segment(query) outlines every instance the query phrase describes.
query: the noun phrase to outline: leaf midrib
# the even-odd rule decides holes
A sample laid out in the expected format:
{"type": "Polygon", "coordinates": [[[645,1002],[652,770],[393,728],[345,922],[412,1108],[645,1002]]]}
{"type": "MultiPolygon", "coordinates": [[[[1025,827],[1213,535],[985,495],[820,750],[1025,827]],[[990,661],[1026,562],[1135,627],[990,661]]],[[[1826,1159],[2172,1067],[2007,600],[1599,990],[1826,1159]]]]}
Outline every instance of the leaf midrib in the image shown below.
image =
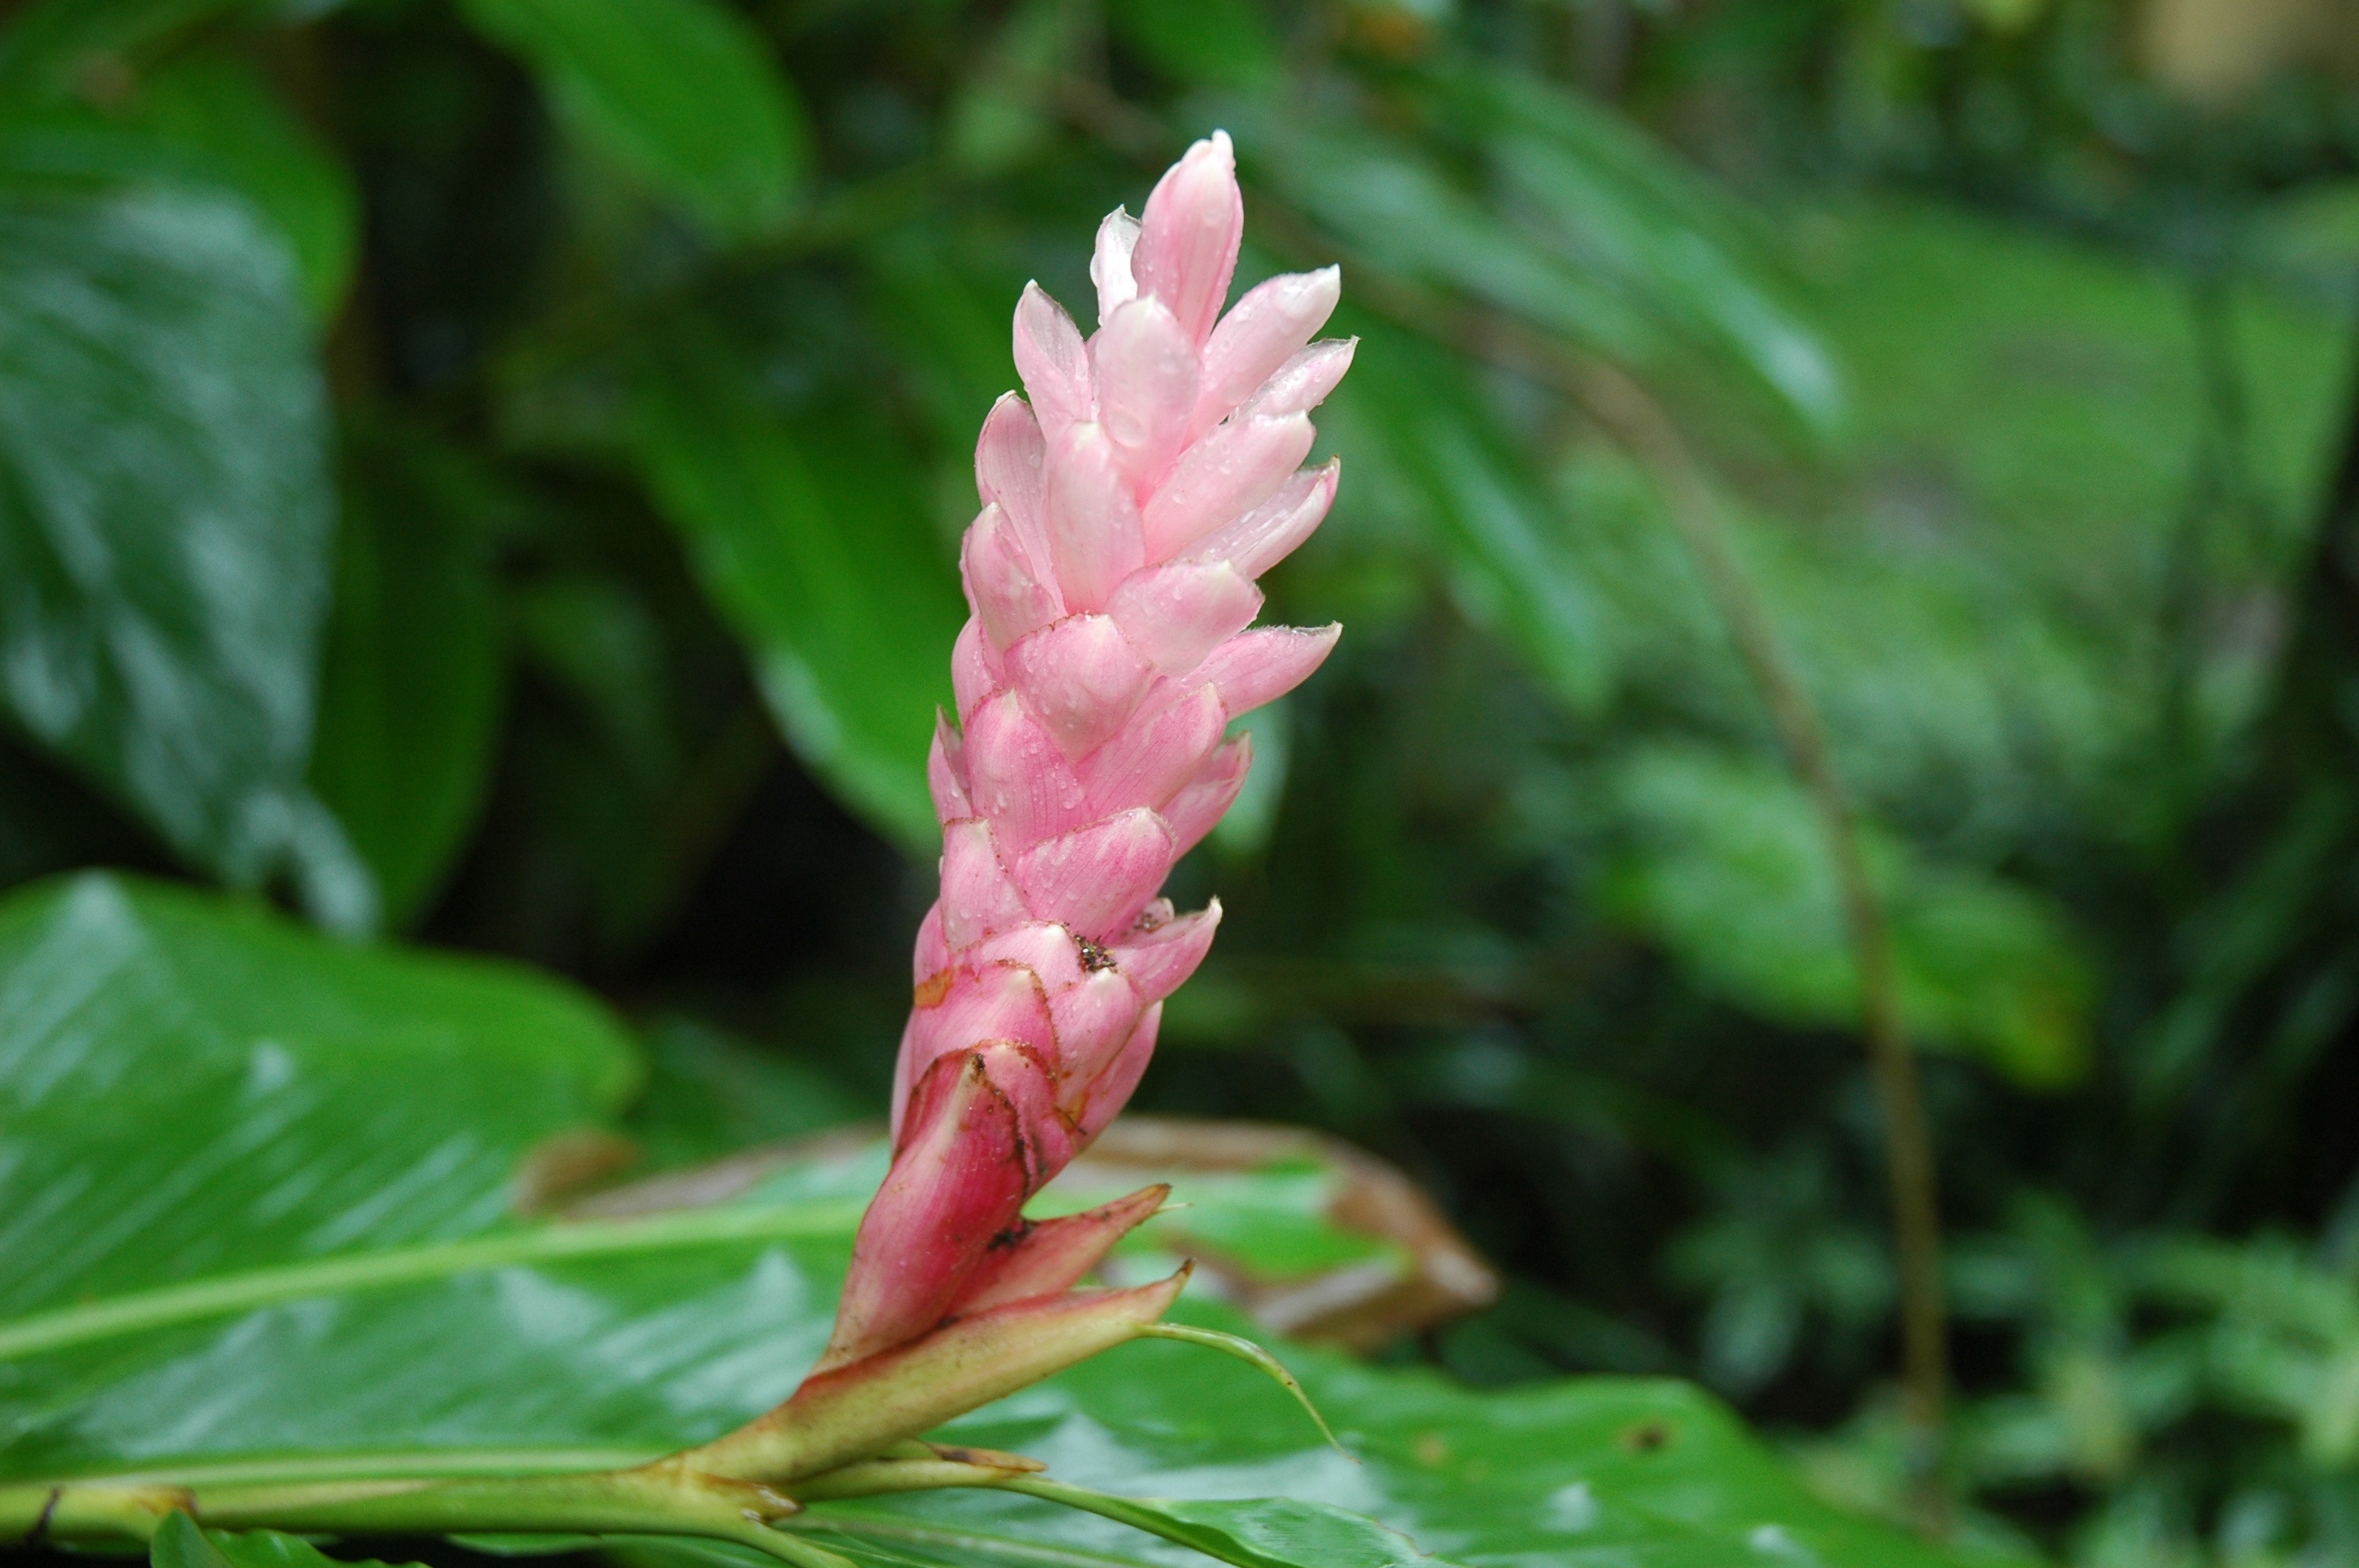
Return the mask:
{"type": "Polygon", "coordinates": [[[553,1224],[453,1241],[416,1245],[244,1271],[123,1294],[0,1322],[0,1362],[300,1300],[386,1289],[513,1267],[753,1240],[774,1241],[851,1236],[865,1200],[847,1198],[782,1206],[742,1206],[631,1219],[553,1224]]]}

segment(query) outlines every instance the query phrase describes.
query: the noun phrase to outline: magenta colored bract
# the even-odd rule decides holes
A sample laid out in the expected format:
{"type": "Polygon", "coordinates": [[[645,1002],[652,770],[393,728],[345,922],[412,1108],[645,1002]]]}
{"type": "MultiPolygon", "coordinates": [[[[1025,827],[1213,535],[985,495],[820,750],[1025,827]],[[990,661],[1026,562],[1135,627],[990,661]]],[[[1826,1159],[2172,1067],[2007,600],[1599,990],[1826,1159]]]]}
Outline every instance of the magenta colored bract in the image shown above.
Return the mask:
{"type": "Polygon", "coordinates": [[[1221,914],[1218,904],[1181,916],[1158,893],[1174,862],[1210,830],[1239,793],[1250,763],[1250,737],[1225,738],[1230,721],[1308,677],[1335,643],[1340,629],[1250,628],[1263,600],[1254,580],[1315,530],[1334,497],[1337,464],[1298,472],[1315,438],[1309,415],[1349,367],[1351,341],[1311,342],[1339,297],[1336,268],[1269,279],[1223,316],[1244,217],[1228,136],[1215,132],[1164,175],[1137,221],[1118,210],[1100,227],[1093,265],[1100,328],[1086,340],[1058,303],[1028,286],[1015,314],[1015,357],[1029,402],[1010,394],[990,411],[975,455],[982,511],[964,536],[961,568],[973,613],[952,654],[958,723],[939,725],[929,771],[944,836],[940,897],[917,937],[914,1004],[896,1070],[893,1168],[864,1219],[823,1372],[898,1346],[963,1313],[1064,1292],[1159,1201],[1159,1192],[1048,1225],[1023,1221],[1021,1207],[1114,1118],[1137,1084],[1154,1047],[1163,1000],[1201,961],[1221,914]]]}

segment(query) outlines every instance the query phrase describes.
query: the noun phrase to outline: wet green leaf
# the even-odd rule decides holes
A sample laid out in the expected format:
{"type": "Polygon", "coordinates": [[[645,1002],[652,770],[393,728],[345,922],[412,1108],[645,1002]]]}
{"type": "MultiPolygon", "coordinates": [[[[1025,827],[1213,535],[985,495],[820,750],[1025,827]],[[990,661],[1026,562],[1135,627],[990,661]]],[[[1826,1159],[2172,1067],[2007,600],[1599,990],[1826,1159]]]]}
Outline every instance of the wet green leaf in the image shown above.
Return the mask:
{"type": "Polygon", "coordinates": [[[1263,13],[1247,0],[1118,0],[1108,7],[1108,20],[1118,36],[1176,81],[1187,84],[1245,91],[1268,88],[1281,69],[1277,48],[1263,13]]]}
{"type": "MultiPolygon", "coordinates": [[[[560,985],[497,963],[359,949],[330,941],[259,908],[134,880],[89,875],[20,891],[0,905],[0,1311],[12,1316],[101,1295],[270,1262],[483,1230],[508,1216],[526,1154],[547,1138],[610,1116],[634,1078],[626,1045],[598,1006],[560,985]]],[[[24,1411],[2,1381],[13,1444],[25,1438],[24,1411]]]]}
{"type": "Polygon", "coordinates": [[[286,249],[245,203],[190,191],[21,183],[0,189],[0,574],[15,587],[0,617],[6,699],[26,729],[146,818],[179,853],[234,884],[250,885],[291,867],[315,912],[342,925],[365,925],[374,895],[364,869],[302,784],[313,719],[315,648],[325,608],[332,503],[327,477],[324,396],[286,249]]]}
{"type": "Polygon", "coordinates": [[[517,52],[533,67],[557,114],[597,153],[686,209],[723,239],[742,239],[761,232],[783,217],[802,178],[809,156],[801,103],[772,60],[766,41],[735,10],[714,0],[466,0],[462,10],[489,37],[517,52]]]}
{"type": "Polygon", "coordinates": [[[18,174],[104,183],[118,181],[205,187],[238,196],[252,204],[290,247],[301,274],[304,297],[316,320],[332,319],[350,284],[359,237],[358,197],[349,174],[297,119],[267,81],[245,60],[226,53],[195,51],[175,58],[140,79],[123,102],[103,109],[77,102],[25,101],[0,106],[0,162],[18,174]]]}
{"type": "Polygon", "coordinates": [[[1353,254],[1407,283],[1467,297],[1611,358],[1640,365],[1660,360],[1667,346],[1639,301],[1603,278],[1582,270],[1507,225],[1495,210],[1455,183],[1421,149],[1359,124],[1343,125],[1242,110],[1235,130],[1243,166],[1344,242],[1353,254]]]}
{"type": "MultiPolygon", "coordinates": [[[[11,1135],[56,1172],[87,1171],[123,1156],[96,1108],[175,1063],[235,1078],[244,1097],[212,1112],[222,1136],[250,1157],[211,1163],[171,1148],[172,1167],[210,1172],[141,1210],[200,1252],[133,1246],[98,1286],[117,1292],[186,1280],[192,1268],[242,1263],[249,1283],[381,1257],[429,1263],[362,1289],[286,1289],[224,1314],[187,1315],[0,1361],[1,1472],[14,1477],[140,1469],[203,1484],[293,1464],[305,1475],[522,1473],[621,1463],[710,1436],[781,1397],[823,1341],[850,1232],[876,1165],[862,1152],[771,1175],[719,1209],[493,1230],[506,1161],[531,1118],[611,1102],[613,1055],[581,1033],[519,1026],[556,998],[508,999],[510,1024],[482,1040],[421,1026],[420,1005],[517,982],[394,956],[346,953],[252,915],[223,917],[204,901],[91,881],[44,894],[0,923],[0,952],[21,955],[0,986],[23,988],[50,950],[96,951],[94,935],[132,909],[170,934],[135,957],[141,975],[193,973],[277,1019],[266,1049],[251,1044],[258,1018],[225,1016],[212,1044],[121,1030],[109,1082],[51,1074],[52,1053],[0,1053],[0,1086],[41,1097],[42,1119],[8,1118],[11,1135]],[[352,1203],[353,1148],[386,1150],[377,1192],[409,1202],[352,1203]],[[295,974],[327,966],[333,993],[294,998],[286,977],[255,972],[271,958],[295,974]],[[536,1071],[570,1084],[561,1096],[506,1075],[536,1071]],[[14,928],[29,918],[49,945],[26,947],[14,928]],[[389,985],[399,989],[372,1008],[349,1004],[389,985]]],[[[951,1437],[1034,1453],[1060,1482],[1121,1495],[1109,1519],[1032,1498],[988,1494],[821,1505],[797,1523],[864,1562],[1038,1562],[1043,1551],[1119,1563],[1163,1562],[1138,1525],[1252,1568],[1416,1563],[1418,1548],[1462,1562],[1724,1562],[1774,1547],[1857,1568],[1934,1563],[1929,1550],[1815,1504],[1722,1407],[1677,1383],[1592,1379],[1483,1397],[1426,1373],[1377,1370],[1317,1351],[1286,1355],[1358,1462],[1336,1452],[1261,1375],[1190,1345],[1132,1345],[953,1424],[951,1437]]],[[[626,1561],[716,1563],[727,1549],[639,1541],[617,1545],[626,1561]]],[[[112,1192],[51,1173],[33,1191],[71,1193],[120,1213],[112,1192]]],[[[1192,1303],[1182,1315],[1223,1329],[1245,1326],[1217,1303],[1192,1303]]],[[[12,1004],[2,1017],[55,1017],[57,1010],[12,1004]]],[[[158,1141],[141,1116],[124,1135],[158,1141]]]]}
{"type": "Polygon", "coordinates": [[[354,1568],[385,1568],[380,1563],[332,1558],[300,1537],[270,1530],[225,1530],[199,1528],[185,1512],[175,1511],[162,1522],[151,1542],[151,1568],[338,1568],[339,1563],[350,1563],[354,1568]]]}
{"type": "Polygon", "coordinates": [[[1448,355],[1421,340],[1352,312],[1341,323],[1362,338],[1352,373],[1330,405],[1335,442],[1353,471],[1343,507],[1375,505],[1404,514],[1440,546],[1463,607],[1517,647],[1566,702],[1580,710],[1593,710],[1605,697],[1611,678],[1600,605],[1575,557],[1562,544],[1565,524],[1516,449],[1484,416],[1481,395],[1448,355]]]}
{"type": "Polygon", "coordinates": [[[647,1086],[629,1114],[628,1130],[645,1148],[649,1163],[661,1166],[716,1159],[750,1146],[796,1137],[862,1120],[874,1109],[805,1061],[758,1047],[704,1023],[679,1017],[658,1019],[647,1026],[647,1086]]]}
{"type": "Polygon", "coordinates": [[[0,41],[0,92],[21,97],[56,97],[122,71],[135,57],[237,6],[243,0],[117,0],[114,4],[92,5],[83,0],[38,0],[13,17],[0,41]]]}
{"type": "Polygon", "coordinates": [[[1726,199],[1622,119],[1560,88],[1501,72],[1484,70],[1456,79],[1461,94],[1476,103],[1510,201],[1582,271],[1610,281],[1710,374],[1734,371],[1793,427],[1821,444],[1831,441],[1845,425],[1848,402],[1832,350],[1789,297],[1794,293],[1726,199]]]}
{"type": "Polygon", "coordinates": [[[1022,0],[1009,10],[982,50],[977,68],[966,76],[946,115],[943,129],[945,146],[953,164],[975,173],[995,173],[1015,166],[1042,147],[1056,130],[1055,87],[1060,75],[1069,68],[1087,37],[1088,9],[1073,0],[1022,0]]]}
{"type": "Polygon", "coordinates": [[[497,505],[478,474],[452,452],[381,433],[367,433],[351,451],[336,564],[336,590],[321,676],[321,715],[310,773],[312,787],[341,822],[375,875],[388,925],[408,922],[436,891],[475,818],[487,781],[502,675],[485,511],[497,505]]]}
{"type": "Polygon", "coordinates": [[[316,319],[332,319],[350,285],[359,242],[358,196],[350,175],[299,121],[259,72],[245,60],[227,55],[194,53],[143,78],[132,103],[129,122],[184,152],[195,170],[217,179],[253,201],[284,233],[303,273],[305,297],[316,319]]]}
{"type": "Polygon", "coordinates": [[[910,452],[877,417],[856,406],[837,404],[790,421],[767,403],[751,369],[698,323],[685,323],[647,367],[637,393],[637,457],[658,504],[688,543],[693,566],[722,614],[749,648],[764,694],[792,746],[842,799],[915,852],[931,854],[938,834],[923,769],[936,707],[950,700],[946,656],[963,618],[951,554],[930,525],[910,452]]]}
{"type": "MultiPolygon", "coordinates": [[[[1859,1011],[1857,977],[1823,838],[1808,799],[1790,778],[1767,764],[1698,750],[1658,747],[1634,752],[1619,768],[1614,789],[1637,840],[1614,874],[1608,899],[1626,917],[1663,940],[1696,975],[1741,1004],[1799,1023],[1855,1024],[1859,1011]]],[[[2056,909],[2028,890],[1964,868],[1925,862],[1873,825],[1865,829],[1868,858],[1887,902],[1904,1012],[1912,1034],[1924,1043],[1971,1049],[2021,1083],[2051,1087],[2073,1080],[2086,1065],[2091,966],[2056,909]]]]}

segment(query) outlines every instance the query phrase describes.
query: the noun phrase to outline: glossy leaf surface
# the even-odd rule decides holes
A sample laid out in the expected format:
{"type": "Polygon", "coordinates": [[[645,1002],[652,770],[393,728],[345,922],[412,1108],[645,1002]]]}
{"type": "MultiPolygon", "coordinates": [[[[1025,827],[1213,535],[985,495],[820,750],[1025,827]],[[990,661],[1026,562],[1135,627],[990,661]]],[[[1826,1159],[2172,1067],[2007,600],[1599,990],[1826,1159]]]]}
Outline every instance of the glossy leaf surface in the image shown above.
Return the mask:
{"type": "Polygon", "coordinates": [[[237,885],[293,869],[315,911],[347,925],[366,921],[372,894],[364,871],[301,784],[313,725],[313,656],[326,600],[332,500],[327,481],[324,397],[286,247],[249,206],[231,199],[156,187],[74,188],[25,180],[0,190],[0,576],[11,588],[0,608],[1,691],[24,728],[146,819],[179,855],[237,885]]]}
{"type": "Polygon", "coordinates": [[[806,151],[800,107],[758,36],[732,8],[711,0],[468,0],[462,10],[484,33],[520,54],[534,69],[556,112],[592,149],[657,191],[678,201],[718,235],[734,240],[757,232],[781,216],[802,173],[806,151]]]}
{"type": "MultiPolygon", "coordinates": [[[[1774,766],[1690,749],[1661,748],[1631,755],[1615,784],[1636,842],[1617,866],[1610,896],[1624,916],[1658,935],[1703,980],[1760,1012],[1808,1023],[1857,1024],[1859,1006],[1855,962],[1845,933],[1822,832],[1802,791],[1774,766]]],[[[2021,1083],[2053,1086],[2072,1080],[2085,1065],[2091,965],[2056,910],[2036,895],[1981,871],[1924,864],[1892,836],[1870,826],[1866,846],[1888,905],[1903,1008],[1911,1033],[1924,1043],[1973,1050],[2021,1083]]]]}
{"type": "MultiPolygon", "coordinates": [[[[153,1568],[331,1568],[339,1562],[300,1537],[270,1530],[233,1531],[201,1528],[181,1511],[168,1517],[151,1542],[150,1560],[153,1568]]],[[[383,1568],[383,1564],[368,1563],[355,1568],[383,1568]]]]}
{"type": "Polygon", "coordinates": [[[337,589],[323,661],[321,718],[310,769],[310,782],[375,871],[387,925],[401,925],[433,893],[476,815],[486,779],[500,695],[501,649],[487,516],[498,503],[470,463],[427,443],[386,432],[368,432],[351,445],[336,565],[337,589]]]}
{"type": "Polygon", "coordinates": [[[550,982],[495,963],[351,948],[255,908],[132,879],[91,875],[22,890],[0,906],[0,1312],[10,1315],[237,1269],[483,1230],[506,1218],[525,1155],[547,1138],[611,1116],[635,1077],[626,1045],[600,1008],[550,982]]]}
{"type": "MultiPolygon", "coordinates": [[[[722,1208],[504,1229],[516,1155],[556,1126],[609,1110],[626,1078],[614,1038],[584,1004],[494,970],[348,949],[194,895],[89,878],[25,894],[0,914],[0,1015],[18,1022],[0,1055],[12,1160],[45,1208],[11,1195],[11,1258],[108,1233],[125,1245],[18,1290],[12,1314],[206,1278],[245,1284],[247,1305],[0,1358],[1,1464],[9,1478],[130,1471],[219,1480],[288,1465],[303,1476],[547,1470],[616,1463],[709,1437],[784,1395],[823,1341],[851,1229],[879,1164],[865,1150],[772,1168],[722,1208]],[[266,1288],[269,1282],[403,1255],[427,1263],[364,1289],[266,1288]]],[[[954,1424],[955,1438],[1034,1453],[1060,1482],[1127,1495],[1103,1519],[1037,1498],[980,1494],[820,1506],[803,1522],[865,1562],[1036,1560],[1042,1550],[1096,1553],[1118,1563],[1167,1560],[1140,1526],[1252,1568],[1382,1568],[1420,1561],[1403,1535],[1454,1561],[1509,1563],[1537,1553],[1711,1563],[1787,1540],[1834,1564],[1929,1563],[1923,1549],[1815,1505],[1722,1408],[1681,1385],[1590,1379],[1486,1399],[1425,1374],[1377,1370],[1309,1350],[1288,1356],[1360,1464],[1328,1447],[1278,1389],[1193,1345],[1131,1345],[954,1424]]],[[[1192,1303],[1185,1316],[1225,1327],[1244,1326],[1215,1303],[1192,1303]]],[[[205,1537],[223,1553],[293,1548],[205,1537]]]]}
{"type": "Polygon", "coordinates": [[[857,407],[827,411],[790,423],[766,402],[753,368],[692,323],[648,366],[638,390],[636,453],[657,503],[683,537],[709,595],[750,651],[764,694],[791,744],[838,795],[917,853],[931,854],[940,840],[922,764],[936,707],[951,699],[945,654],[964,615],[949,555],[930,526],[909,452],[875,416],[857,407]]]}

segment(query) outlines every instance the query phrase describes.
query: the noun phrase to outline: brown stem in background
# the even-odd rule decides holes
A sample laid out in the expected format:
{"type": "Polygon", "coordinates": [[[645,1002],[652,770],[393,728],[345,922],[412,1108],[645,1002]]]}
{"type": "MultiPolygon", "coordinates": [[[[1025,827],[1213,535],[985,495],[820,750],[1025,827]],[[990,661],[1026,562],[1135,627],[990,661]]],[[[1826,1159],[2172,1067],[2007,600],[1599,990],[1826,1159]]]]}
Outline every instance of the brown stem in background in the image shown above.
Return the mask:
{"type": "Polygon", "coordinates": [[[1742,660],[1763,697],[1789,764],[1812,802],[1828,849],[1859,975],[1865,1044],[1886,1128],[1890,1200],[1897,1256],[1905,1390],[1914,1450],[1910,1456],[1912,1505],[1928,1532],[1947,1533],[1947,1509],[1939,1476],[1948,1383],[1947,1311],[1941,1274],[1938,1189],[1931,1132],[1901,1007],[1889,920],[1864,857],[1858,822],[1833,765],[1822,720],[1757,589],[1732,548],[1712,488],[1659,405],[1626,376],[1603,366],[1586,373],[1582,401],[1609,430],[1653,470],[1666,489],[1669,514],[1698,567],[1742,660]]]}
{"type": "MultiPolygon", "coordinates": [[[[1353,266],[1353,293],[1379,313],[1569,396],[1653,470],[1665,488],[1669,511],[1773,720],[1782,751],[1811,802],[1824,837],[1860,980],[1864,1035],[1885,1127],[1903,1343],[1903,1384],[1910,1433],[1909,1499],[1921,1529],[1937,1538],[1949,1533],[1949,1509],[1940,1477],[1949,1378],[1948,1326],[1933,1139],[1901,1007],[1889,919],[1866,862],[1857,819],[1832,762],[1824,725],[1763,600],[1730,546],[1712,488],[1667,415],[1646,390],[1618,370],[1578,355],[1560,342],[1501,314],[1465,305],[1363,260],[1353,266]]],[[[1094,82],[1073,77],[1061,83],[1058,102],[1075,124],[1127,154],[1143,157],[1174,140],[1167,129],[1094,82]]],[[[1310,259],[1335,254],[1309,222],[1273,193],[1257,190],[1259,221],[1277,249],[1310,259]]]]}

